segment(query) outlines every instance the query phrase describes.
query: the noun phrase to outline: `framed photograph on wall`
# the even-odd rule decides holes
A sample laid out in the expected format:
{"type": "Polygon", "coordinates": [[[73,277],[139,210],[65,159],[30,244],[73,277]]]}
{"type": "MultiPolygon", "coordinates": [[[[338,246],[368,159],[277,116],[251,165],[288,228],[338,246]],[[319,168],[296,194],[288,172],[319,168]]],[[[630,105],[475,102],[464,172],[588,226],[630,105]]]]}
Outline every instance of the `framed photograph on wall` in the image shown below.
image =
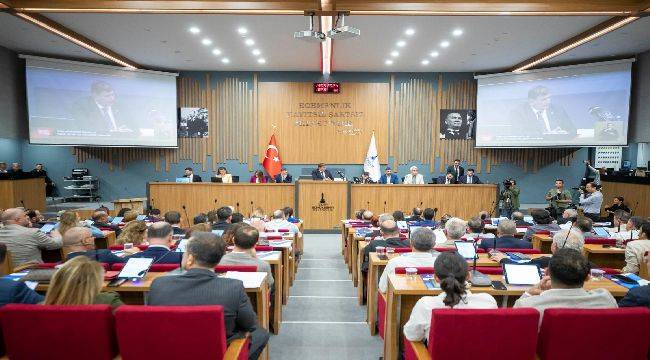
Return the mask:
{"type": "Polygon", "coordinates": [[[440,139],[473,139],[475,135],[476,111],[471,110],[440,109],[440,139]]]}
{"type": "Polygon", "coordinates": [[[209,123],[208,108],[187,108],[179,108],[178,129],[178,137],[201,137],[205,138],[208,137],[209,131],[209,123]]]}

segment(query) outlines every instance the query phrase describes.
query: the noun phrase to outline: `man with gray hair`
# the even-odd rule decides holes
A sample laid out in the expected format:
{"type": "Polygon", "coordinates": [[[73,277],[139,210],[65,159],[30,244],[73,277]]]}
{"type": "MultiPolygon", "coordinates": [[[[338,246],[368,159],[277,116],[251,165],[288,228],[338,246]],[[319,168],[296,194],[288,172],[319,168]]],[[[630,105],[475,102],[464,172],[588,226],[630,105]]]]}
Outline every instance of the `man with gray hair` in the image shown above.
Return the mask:
{"type": "MultiPolygon", "coordinates": [[[[85,227],[73,227],[65,232],[63,239],[63,251],[66,256],[66,261],[67,261],[78,256],[85,256],[98,262],[111,264],[116,263],[125,263],[129,258],[124,258],[114,255],[109,249],[103,249],[95,250],[94,238],[90,229],[85,227]]],[[[138,247],[132,248],[138,250],[138,247]]]]}
{"type": "Polygon", "coordinates": [[[368,210],[365,210],[362,215],[362,220],[369,221],[373,218],[374,215],[372,211],[368,210]]]}
{"type": "MultiPolygon", "coordinates": [[[[558,250],[567,248],[582,252],[584,244],[584,238],[581,232],[576,229],[569,230],[560,230],[554,235],[551,247],[551,253],[555,254],[558,250]]],[[[505,254],[498,252],[490,252],[490,258],[494,261],[501,263],[499,264],[510,263],[515,263],[505,254]]],[[[532,259],[527,263],[536,265],[540,268],[543,269],[547,268],[551,257],[545,256],[532,259]]]]}
{"type": "Polygon", "coordinates": [[[381,225],[384,222],[388,220],[393,220],[394,222],[394,218],[393,215],[388,213],[383,213],[385,214],[381,214],[378,219],[378,223],[381,225]]]}
{"type": "Polygon", "coordinates": [[[410,173],[405,176],[403,183],[406,184],[424,184],[424,182],[423,175],[419,174],[418,171],[419,171],[417,166],[411,166],[409,170],[410,170],[410,173]]]}
{"type": "Polygon", "coordinates": [[[461,241],[461,239],[465,234],[467,230],[467,222],[459,218],[451,217],[445,224],[444,235],[439,233],[437,234],[436,239],[436,245],[443,247],[453,247],[455,241],[461,241]]]}
{"type": "Polygon", "coordinates": [[[295,235],[301,236],[298,227],[294,224],[290,222],[285,218],[285,214],[283,210],[274,210],[271,221],[267,222],[265,226],[266,229],[272,230],[276,231],[280,229],[286,229],[295,235]]]}
{"type": "Polygon", "coordinates": [[[400,237],[399,229],[395,221],[390,219],[380,223],[380,229],[381,239],[372,240],[364,249],[364,256],[362,264],[362,271],[366,272],[368,268],[369,256],[370,252],[376,252],[376,247],[381,247],[406,248],[410,246],[408,239],[400,237]]]}
{"type": "Polygon", "coordinates": [[[558,220],[558,224],[560,224],[560,228],[567,230],[572,227],[572,226],[575,222],[577,220],[578,214],[577,210],[575,209],[571,209],[571,208],[563,211],[561,218],[558,220]]]}
{"type": "Polygon", "coordinates": [[[515,221],[509,220],[501,220],[497,227],[497,237],[493,239],[483,239],[480,244],[479,247],[485,250],[495,249],[532,249],[532,243],[515,237],[517,231],[515,221]]]}
{"type": "Polygon", "coordinates": [[[42,263],[41,249],[51,250],[60,249],[62,245],[62,240],[57,230],[52,231],[50,236],[34,228],[29,227],[30,223],[29,219],[24,209],[20,208],[9,208],[4,211],[0,217],[0,220],[4,226],[0,230],[0,243],[6,244],[8,252],[11,254],[13,265],[16,266],[29,262],[42,263]]]}
{"type": "Polygon", "coordinates": [[[388,278],[388,274],[394,274],[397,267],[432,267],[439,252],[433,251],[435,240],[433,230],[426,228],[417,228],[411,235],[410,241],[412,250],[412,253],[405,253],[400,256],[395,257],[389,260],[383,272],[379,281],[379,288],[382,293],[387,292],[388,278]]]}
{"type": "Polygon", "coordinates": [[[511,220],[515,221],[517,227],[529,227],[533,225],[533,224],[524,220],[524,214],[520,211],[514,211],[511,216],[511,220]]]}

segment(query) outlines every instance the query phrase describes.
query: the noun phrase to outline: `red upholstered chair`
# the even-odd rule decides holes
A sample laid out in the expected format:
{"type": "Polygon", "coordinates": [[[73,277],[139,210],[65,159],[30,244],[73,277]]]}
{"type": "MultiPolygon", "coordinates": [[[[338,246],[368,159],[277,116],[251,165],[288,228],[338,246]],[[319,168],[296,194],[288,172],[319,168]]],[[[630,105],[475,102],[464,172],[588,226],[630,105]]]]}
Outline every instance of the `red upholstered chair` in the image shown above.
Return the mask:
{"type": "MultiPolygon", "coordinates": [[[[109,250],[114,251],[119,251],[124,250],[124,245],[111,245],[110,247],[109,245],[109,250]]],[[[148,245],[139,245],[135,246],[137,247],[142,251],[146,250],[148,247],[148,245]]]]}
{"type": "Polygon", "coordinates": [[[433,309],[428,345],[428,350],[422,342],[411,342],[404,338],[405,360],[422,359],[447,359],[451,357],[458,359],[511,360],[535,359],[539,314],[536,309],[526,308],[515,309],[509,308],[500,309],[433,309]],[[486,349],[494,349],[503,346],[503,351],[489,351],[486,349]],[[481,335],[468,337],[468,332],[481,335]],[[499,324],[496,332],[495,324],[499,324]]]}
{"type": "Polygon", "coordinates": [[[125,360],[141,360],[154,359],[158,360],[187,359],[197,360],[206,359],[234,359],[243,360],[248,358],[248,339],[233,340],[227,347],[223,307],[219,306],[130,306],[126,305],[119,307],[115,314],[117,332],[121,358],[125,360]]]}
{"type": "Polygon", "coordinates": [[[476,270],[486,275],[503,275],[503,271],[502,267],[496,266],[493,267],[489,266],[478,266],[477,265],[476,270]]]}
{"type": "Polygon", "coordinates": [[[616,274],[620,274],[623,272],[619,269],[611,268],[599,268],[602,270],[608,275],[616,274]]]}
{"type": "Polygon", "coordinates": [[[273,251],[273,247],[271,246],[256,246],[255,249],[257,251],[273,251]]]}
{"type": "Polygon", "coordinates": [[[541,251],[538,249],[528,249],[508,248],[497,248],[498,251],[503,252],[518,252],[522,254],[541,254],[541,251]]]}
{"type": "Polygon", "coordinates": [[[605,245],[609,245],[613,246],[616,245],[616,239],[608,238],[585,238],[584,244],[592,244],[605,245]]]}
{"type": "Polygon", "coordinates": [[[456,248],[454,247],[434,247],[434,250],[439,252],[456,251],[456,248]]]}
{"type": "MultiPolygon", "coordinates": [[[[179,268],[181,264],[154,264],[149,268],[148,272],[168,272],[179,268]]],[[[124,263],[116,263],[111,266],[111,270],[116,271],[121,271],[125,265],[124,263]]]]}
{"type": "Polygon", "coordinates": [[[581,359],[600,360],[621,358],[630,359],[647,359],[650,347],[650,310],[646,308],[621,308],[617,309],[549,309],[545,310],[539,334],[538,355],[540,360],[552,359],[557,360],[581,359]],[[624,333],[609,341],[598,336],[609,329],[624,329],[624,333]]]}
{"type": "Polygon", "coordinates": [[[385,320],[386,314],[386,306],[387,304],[386,295],[382,293],[378,289],[377,294],[377,303],[378,317],[377,321],[378,333],[382,340],[384,339],[385,320]]]}
{"type": "Polygon", "coordinates": [[[215,272],[220,273],[224,273],[229,271],[248,272],[257,272],[257,266],[255,265],[217,265],[215,268],[215,272]]]}
{"type": "MultiPolygon", "coordinates": [[[[433,274],[434,272],[434,268],[432,267],[415,267],[420,275],[423,274],[433,274]]],[[[406,272],[406,267],[396,267],[395,270],[395,274],[405,274],[406,272]]]]}
{"type": "Polygon", "coordinates": [[[282,235],[267,235],[266,238],[268,240],[282,240],[282,235]]]}
{"type": "Polygon", "coordinates": [[[548,230],[539,230],[535,232],[535,234],[540,235],[550,235],[550,231],[548,230]]]}
{"type": "Polygon", "coordinates": [[[99,359],[111,360],[118,354],[115,336],[114,322],[111,307],[107,305],[65,306],[41,305],[9,304],[0,309],[0,318],[7,354],[10,359],[99,359]]]}
{"type": "MultiPolygon", "coordinates": [[[[42,264],[38,264],[37,268],[42,269],[54,269],[57,265],[61,265],[63,263],[40,263],[42,264]]],[[[110,270],[110,264],[106,263],[100,263],[106,272],[110,270]]]]}
{"type": "Polygon", "coordinates": [[[394,252],[397,253],[407,253],[412,252],[412,248],[408,247],[403,247],[405,248],[394,248],[394,252]]]}

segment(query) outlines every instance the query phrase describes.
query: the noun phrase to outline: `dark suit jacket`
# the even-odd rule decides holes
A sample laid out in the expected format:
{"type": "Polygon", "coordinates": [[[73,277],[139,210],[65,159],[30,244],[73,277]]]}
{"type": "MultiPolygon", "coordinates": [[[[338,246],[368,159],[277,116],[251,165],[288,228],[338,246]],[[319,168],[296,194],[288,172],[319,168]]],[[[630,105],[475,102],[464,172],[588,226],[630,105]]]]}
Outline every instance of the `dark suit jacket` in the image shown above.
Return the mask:
{"type": "Polygon", "coordinates": [[[173,231],[173,235],[185,235],[186,231],[179,227],[172,227],[173,231]]]}
{"type": "Polygon", "coordinates": [[[523,220],[517,220],[516,222],[516,226],[519,227],[529,227],[533,225],[532,223],[529,223],[523,220]]]}
{"type": "MultiPolygon", "coordinates": [[[[400,179],[399,178],[396,174],[391,174],[391,184],[396,184],[400,183],[400,179]]],[[[379,182],[381,184],[387,184],[387,176],[388,175],[384,174],[380,177],[379,182]]]]}
{"type": "MultiPolygon", "coordinates": [[[[320,171],[319,173],[318,169],[316,169],[312,171],[312,180],[324,180],[321,176],[320,171]]],[[[326,178],[332,180],[334,179],[330,171],[329,170],[325,170],[324,173],[326,178]]]]}
{"type": "Polygon", "coordinates": [[[137,258],[153,258],[155,263],[160,264],[180,264],[182,259],[182,253],[179,252],[169,251],[163,247],[155,246],[151,246],[143,251],[135,254],[130,257],[137,258]]]}
{"type": "MultiPolygon", "coordinates": [[[[531,261],[526,264],[536,265],[541,269],[545,269],[548,267],[551,257],[543,256],[545,257],[540,257],[532,259],[531,261]]],[[[508,258],[501,260],[500,264],[504,264],[508,263],[512,264],[516,264],[517,263],[513,261],[508,258]]],[[[498,243],[497,246],[499,246],[498,243]]]]}
{"type": "Polygon", "coordinates": [[[558,106],[551,104],[546,111],[547,116],[551,130],[554,130],[557,126],[569,133],[566,135],[542,135],[546,130],[544,122],[539,120],[536,114],[527,102],[511,113],[511,118],[512,124],[516,124],[513,128],[513,135],[531,134],[538,135],[545,137],[556,138],[573,138],[577,135],[575,126],[569,118],[564,109],[558,106]]]}
{"type": "Polygon", "coordinates": [[[0,307],[10,303],[36,304],[42,302],[45,297],[28,288],[23,282],[10,280],[11,279],[0,279],[0,307]]]}
{"type": "Polygon", "coordinates": [[[213,230],[227,230],[231,225],[232,224],[225,221],[218,221],[218,222],[213,224],[212,227],[213,230]]]}
{"type": "Polygon", "coordinates": [[[646,286],[641,286],[630,289],[623,299],[621,299],[619,303],[619,307],[630,307],[641,306],[650,307],[650,285],[644,285],[646,286]]]}
{"type": "MultiPolygon", "coordinates": [[[[463,175],[459,177],[458,182],[460,184],[466,184],[467,182],[467,175],[463,175]]],[[[475,175],[473,175],[472,178],[472,184],[482,184],[479,177],[475,175]]]]}
{"type": "MultiPolygon", "coordinates": [[[[446,176],[439,176],[436,181],[437,184],[445,184],[446,180],[446,176]]],[[[455,184],[456,183],[455,178],[452,178],[451,183],[451,184],[455,184]]]]}
{"type": "Polygon", "coordinates": [[[449,165],[446,170],[446,173],[450,173],[450,172],[454,174],[454,179],[457,180],[466,173],[463,167],[461,166],[459,166],[459,170],[457,174],[456,172],[453,165],[449,165]]]}
{"type": "Polygon", "coordinates": [[[283,182],[281,178],[282,177],[281,174],[277,174],[275,177],[275,182],[278,183],[291,183],[292,181],[292,176],[289,174],[287,174],[285,179],[283,182]]]}
{"type": "Polygon", "coordinates": [[[376,240],[372,240],[364,249],[364,258],[362,264],[362,271],[367,272],[368,268],[369,258],[369,254],[372,252],[376,252],[376,248],[379,246],[388,247],[399,247],[401,248],[406,247],[410,247],[409,239],[393,238],[387,238],[389,239],[376,240]]]}
{"type": "MultiPolygon", "coordinates": [[[[532,243],[527,241],[523,240],[510,236],[506,236],[504,237],[496,238],[496,247],[499,248],[525,249],[532,249],[532,243]]],[[[485,250],[492,249],[494,244],[495,239],[491,239],[483,239],[479,247],[485,250]]]]}
{"type": "Polygon", "coordinates": [[[253,331],[257,325],[257,317],[246,293],[242,282],[238,280],[218,277],[214,272],[206,269],[190,269],[184,274],[176,276],[166,276],[155,279],[151,285],[148,301],[150,305],[220,305],[224,307],[224,314],[227,339],[230,340],[244,333],[253,331]]]}
{"type": "Polygon", "coordinates": [[[99,249],[97,250],[91,250],[84,252],[72,252],[67,255],[66,261],[70,260],[78,256],[85,256],[93,260],[103,263],[113,264],[114,263],[125,263],[129,258],[124,258],[114,255],[110,250],[104,249],[99,249]]]}
{"type": "MultiPolygon", "coordinates": [[[[72,115],[75,119],[75,128],[65,129],[68,130],[78,130],[95,131],[99,133],[108,133],[112,129],[112,125],[109,120],[106,119],[92,97],[87,97],[76,104],[72,115]]],[[[127,123],[124,119],[125,117],[129,117],[119,104],[114,104],[111,109],[115,123],[118,129],[122,126],[127,125],[127,123]]]]}
{"type": "MultiPolygon", "coordinates": [[[[192,182],[202,182],[202,178],[198,175],[193,175],[192,182]]],[[[182,176],[185,177],[189,177],[187,176],[182,176]]]]}

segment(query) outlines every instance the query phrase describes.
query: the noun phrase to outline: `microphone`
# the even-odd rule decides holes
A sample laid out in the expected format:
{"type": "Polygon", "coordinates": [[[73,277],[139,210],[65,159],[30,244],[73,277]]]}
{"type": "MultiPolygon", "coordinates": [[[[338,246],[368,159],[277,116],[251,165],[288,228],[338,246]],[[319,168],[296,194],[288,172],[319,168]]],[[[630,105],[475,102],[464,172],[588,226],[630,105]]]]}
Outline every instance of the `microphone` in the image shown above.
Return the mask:
{"type": "Polygon", "coordinates": [[[129,201],[130,209],[134,209],[133,208],[132,200],[130,198],[129,201]]]}
{"type": "Polygon", "coordinates": [[[384,207],[383,211],[385,214],[386,211],[387,201],[384,201],[384,207]]]}
{"type": "Polygon", "coordinates": [[[26,207],[24,202],[21,198],[20,203],[21,203],[23,208],[26,209],[28,208],[26,207]]]}
{"type": "Polygon", "coordinates": [[[253,210],[253,201],[250,201],[250,209],[249,218],[252,214],[253,210]]]}
{"type": "Polygon", "coordinates": [[[433,220],[435,224],[436,215],[437,216],[438,209],[437,207],[433,209],[434,211],[434,215],[433,220]]]}
{"type": "Polygon", "coordinates": [[[149,208],[150,210],[156,207],[155,206],[154,197],[153,199],[152,197],[150,206],[149,208]]]}
{"type": "Polygon", "coordinates": [[[638,207],[639,201],[636,201],[636,202],[634,207],[630,209],[630,214],[631,216],[634,215],[634,212],[637,207],[638,207]]]}
{"type": "Polygon", "coordinates": [[[187,212],[186,207],[185,205],[182,205],[182,210],[183,208],[184,212],[188,226],[188,228],[191,227],[189,219],[187,212]]]}
{"type": "Polygon", "coordinates": [[[214,198],[214,199],[215,209],[217,205],[217,198],[214,198]]]}
{"type": "Polygon", "coordinates": [[[236,204],[236,209],[238,213],[239,211],[239,207],[240,205],[238,201],[236,204]]]}
{"type": "Polygon", "coordinates": [[[571,225],[568,231],[562,246],[561,248],[564,248],[565,246],[571,231],[577,221],[577,218],[576,221],[573,221],[572,220],[571,225]]]}

